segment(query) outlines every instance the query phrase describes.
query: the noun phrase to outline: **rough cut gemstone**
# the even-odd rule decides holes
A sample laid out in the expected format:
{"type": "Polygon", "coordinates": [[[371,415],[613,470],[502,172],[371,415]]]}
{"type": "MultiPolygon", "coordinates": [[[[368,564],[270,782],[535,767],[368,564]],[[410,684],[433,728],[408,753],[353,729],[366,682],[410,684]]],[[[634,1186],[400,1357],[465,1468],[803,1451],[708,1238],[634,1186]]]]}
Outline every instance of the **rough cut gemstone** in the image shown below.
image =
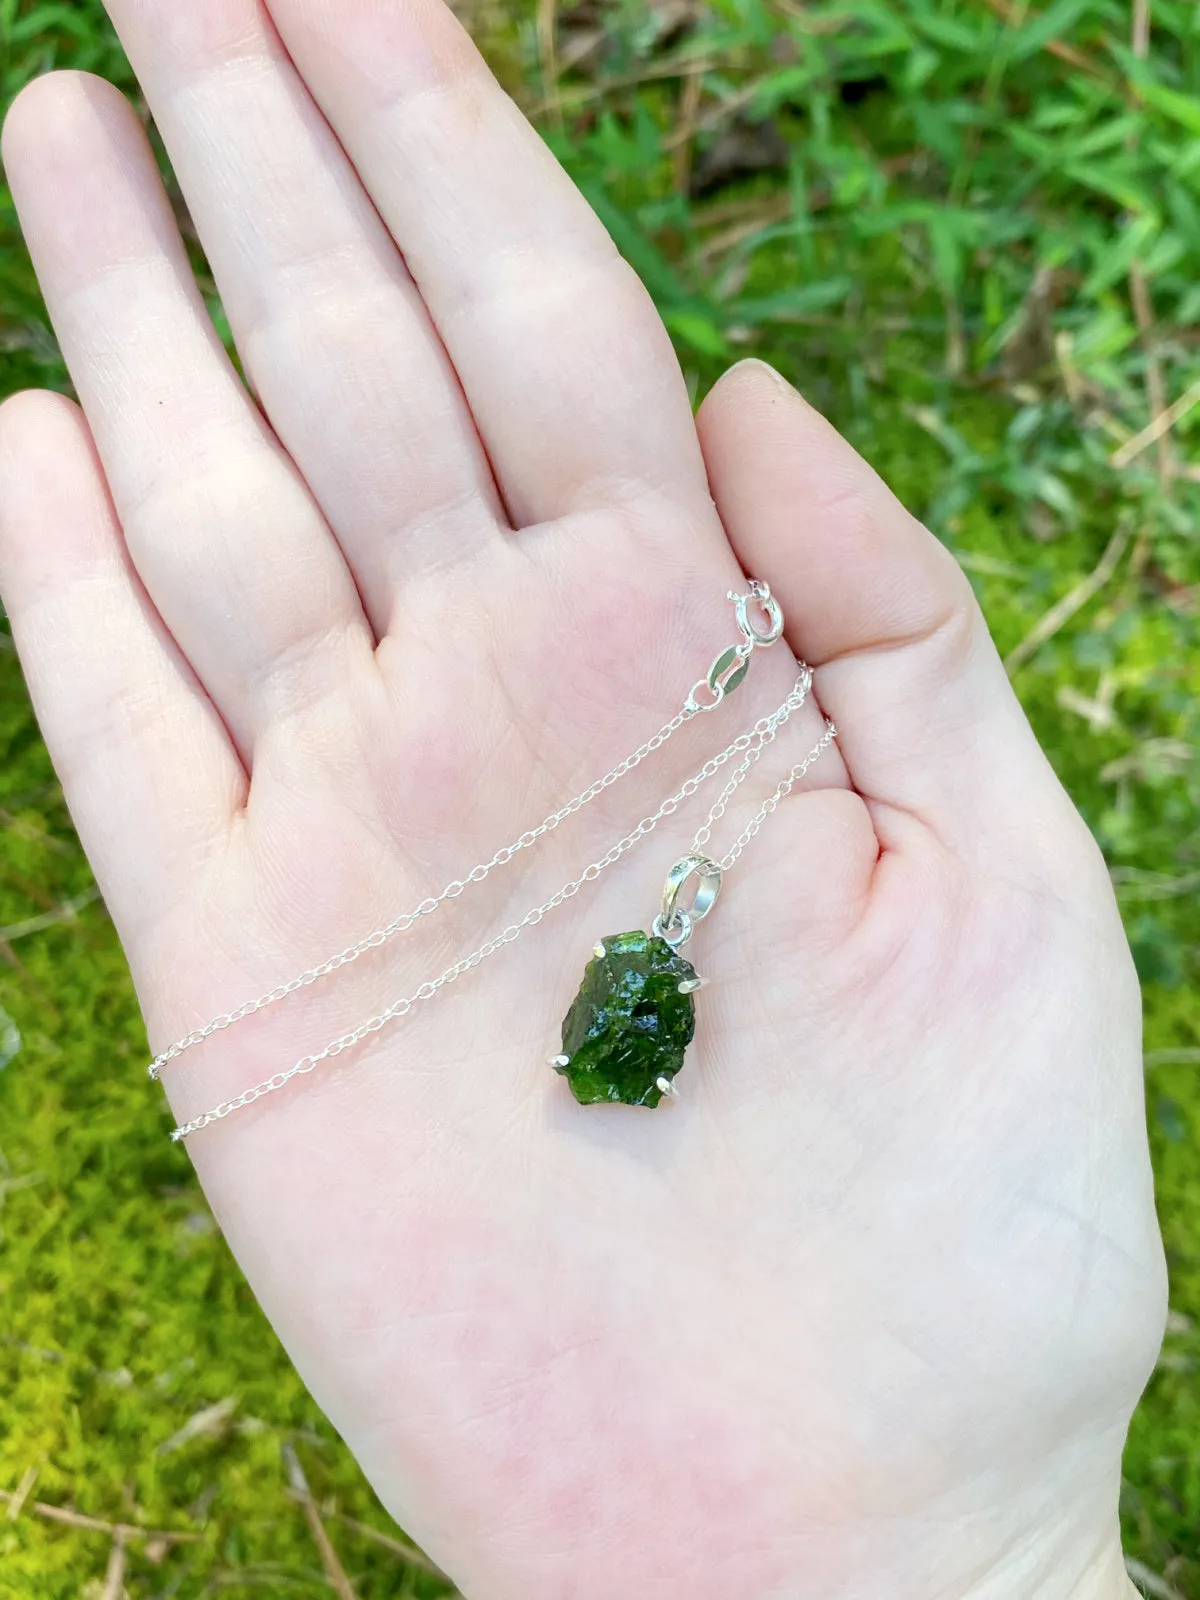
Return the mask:
{"type": "Polygon", "coordinates": [[[568,1059],[555,1063],[580,1103],[616,1102],[653,1107],[662,1099],[658,1078],[674,1079],[695,1029],[695,1006],[692,992],[680,993],[680,983],[696,981],[696,970],[661,938],[636,931],[603,939],[603,952],[589,962],[578,994],[562,1024],[562,1055],[568,1059]]]}

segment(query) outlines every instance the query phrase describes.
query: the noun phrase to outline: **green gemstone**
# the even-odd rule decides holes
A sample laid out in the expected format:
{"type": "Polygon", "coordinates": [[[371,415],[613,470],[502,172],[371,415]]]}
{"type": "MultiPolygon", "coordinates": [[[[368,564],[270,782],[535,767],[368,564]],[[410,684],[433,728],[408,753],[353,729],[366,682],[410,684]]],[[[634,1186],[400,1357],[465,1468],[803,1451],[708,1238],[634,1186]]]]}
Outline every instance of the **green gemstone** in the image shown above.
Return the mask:
{"type": "Polygon", "coordinates": [[[696,970],[663,939],[635,931],[603,939],[603,953],[589,962],[578,994],[563,1022],[562,1049],[566,1064],[555,1064],[580,1103],[615,1102],[653,1107],[662,1099],[657,1078],[674,1079],[696,1028],[693,993],[680,993],[679,983],[696,980],[696,970]]]}

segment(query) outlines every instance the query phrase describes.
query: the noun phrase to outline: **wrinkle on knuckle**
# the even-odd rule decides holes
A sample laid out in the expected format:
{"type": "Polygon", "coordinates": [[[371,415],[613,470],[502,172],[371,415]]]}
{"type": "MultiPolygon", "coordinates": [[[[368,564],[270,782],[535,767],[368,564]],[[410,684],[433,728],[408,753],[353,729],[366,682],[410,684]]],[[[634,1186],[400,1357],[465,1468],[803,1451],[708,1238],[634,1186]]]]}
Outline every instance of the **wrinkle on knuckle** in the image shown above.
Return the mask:
{"type": "Polygon", "coordinates": [[[224,419],[190,429],[186,437],[166,446],[161,457],[147,467],[143,480],[129,492],[125,521],[131,542],[161,544],[164,531],[170,529],[173,550],[186,553],[212,546],[216,535],[226,536],[259,513],[277,519],[283,507],[272,502],[279,499],[281,460],[264,444],[242,440],[224,419]]]}
{"type": "MultiPolygon", "coordinates": [[[[261,657],[255,675],[262,698],[276,718],[284,720],[298,713],[315,725],[317,721],[312,695],[307,686],[313,677],[315,663],[343,655],[350,645],[352,629],[344,618],[308,615],[298,610],[289,620],[289,626],[273,638],[271,651],[261,657]]],[[[330,684],[330,692],[336,696],[336,676],[317,673],[330,684]]]]}
{"type": "Polygon", "coordinates": [[[305,258],[294,258],[273,275],[271,292],[246,309],[238,342],[244,365],[260,388],[314,362],[328,375],[341,379],[352,377],[360,385],[364,375],[379,389],[386,374],[396,378],[390,358],[397,354],[397,330],[408,308],[402,286],[394,280],[372,281],[356,246],[345,243],[324,247],[305,258]]]}
{"type": "Polygon", "coordinates": [[[931,659],[933,673],[938,681],[951,680],[965,675],[977,667],[982,652],[990,645],[985,623],[969,589],[965,595],[947,595],[932,606],[916,629],[905,642],[922,649],[931,659]]]}
{"type": "Polygon", "coordinates": [[[263,8],[249,0],[203,0],[203,4],[163,5],[160,0],[127,0],[124,9],[129,27],[145,35],[147,44],[156,46],[162,59],[175,63],[175,70],[191,76],[199,70],[224,67],[274,52],[263,8]]]}
{"type": "Polygon", "coordinates": [[[193,316],[175,263],[163,248],[163,238],[145,231],[122,205],[119,195],[102,220],[81,219],[80,227],[88,230],[71,262],[60,262],[58,277],[59,317],[72,335],[86,337],[91,390],[102,396],[111,389],[128,404],[128,395],[121,387],[139,385],[168,340],[180,345],[180,322],[193,316]]]}
{"type": "Polygon", "coordinates": [[[603,307],[614,299],[635,297],[642,310],[649,301],[641,281],[629,282],[630,268],[617,253],[606,233],[598,245],[590,240],[556,244],[535,236],[516,238],[488,252],[485,257],[462,258],[457,273],[438,284],[439,322],[476,319],[519,325],[529,320],[543,330],[551,328],[557,317],[575,323],[582,307],[603,307]]]}
{"type": "Polygon", "coordinates": [[[358,617],[351,590],[321,521],[304,490],[279,457],[265,446],[190,454],[186,470],[163,470],[145,485],[126,517],[126,532],[135,560],[154,590],[165,584],[171,593],[203,587],[236,619],[245,619],[255,626],[259,643],[257,658],[285,663],[301,651],[314,649],[330,636],[347,634],[358,617]]]}
{"type": "Polygon", "coordinates": [[[498,93],[497,87],[469,33],[448,8],[419,3],[402,5],[383,11],[369,0],[344,0],[339,17],[340,26],[312,40],[312,45],[334,59],[348,85],[367,103],[372,121],[406,117],[431,103],[464,101],[473,120],[498,93]]]}
{"type": "Polygon", "coordinates": [[[1116,897],[1108,865],[1100,846],[1087,826],[1064,795],[1063,808],[1074,813],[1064,818],[1056,815],[1047,827],[1031,832],[1026,841],[1026,860],[1031,878],[1060,904],[1072,908],[1107,908],[1116,913],[1116,897]]]}
{"type": "MultiPolygon", "coordinates": [[[[109,762],[109,752],[116,750],[151,750],[178,747],[180,715],[177,693],[167,689],[152,663],[141,663],[146,670],[106,675],[94,684],[80,708],[80,724],[86,728],[87,737],[65,742],[56,754],[55,765],[66,792],[80,795],[91,785],[95,771],[109,762]]],[[[180,849],[186,839],[192,866],[202,863],[222,842],[229,815],[218,807],[185,804],[179,808],[188,825],[176,830],[180,849]]],[[[207,760],[204,738],[198,733],[193,758],[201,767],[207,760]]],[[[81,686],[87,681],[81,674],[75,681],[81,686]]]]}
{"type": "Polygon", "coordinates": [[[963,667],[979,648],[982,618],[971,584],[951,553],[855,461],[853,469],[821,487],[809,516],[836,530],[836,543],[844,568],[843,581],[862,596],[861,621],[841,655],[866,650],[883,651],[924,643],[963,667]]]}

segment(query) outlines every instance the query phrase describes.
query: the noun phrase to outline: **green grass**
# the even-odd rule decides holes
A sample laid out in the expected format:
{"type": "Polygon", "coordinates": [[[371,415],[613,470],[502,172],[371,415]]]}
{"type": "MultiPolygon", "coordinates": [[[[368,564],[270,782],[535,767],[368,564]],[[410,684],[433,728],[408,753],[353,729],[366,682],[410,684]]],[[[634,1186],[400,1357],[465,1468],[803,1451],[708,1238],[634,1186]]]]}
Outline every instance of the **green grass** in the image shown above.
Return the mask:
{"type": "MultiPolygon", "coordinates": [[[[533,13],[490,4],[474,18],[498,71],[538,122],[657,297],[698,396],[732,357],[753,351],[773,360],[824,408],[966,564],[1041,739],[1109,857],[1146,988],[1149,1116],[1172,1276],[1173,1332],[1130,1435],[1123,1509],[1127,1547],[1154,1594],[1200,1600],[1200,1065],[1200,697],[1197,408],[1178,422],[1164,456],[1153,444],[1119,466],[1112,454],[1200,378],[1200,9],[1190,0],[1155,0],[1148,54],[1133,50],[1129,0],[776,0],[718,0],[708,9],[621,0],[558,14],[556,84],[533,13]]],[[[165,1142],[162,1109],[139,1075],[145,1045],[119,950],[99,906],[32,933],[20,925],[88,891],[90,883],[0,628],[0,1059],[21,1044],[0,1076],[0,1490],[39,1473],[23,1515],[0,1525],[4,1593],[48,1599],[101,1591],[111,1538],[32,1514],[34,1499],[101,1519],[197,1533],[186,1546],[130,1543],[126,1583],[131,1596],[330,1594],[304,1510],[287,1487],[299,1462],[361,1598],[442,1593],[436,1581],[344,1521],[390,1528],[346,1452],[301,1389],[210,1222],[183,1155],[165,1142]],[[194,1436],[177,1439],[185,1422],[224,1402],[194,1436]]],[[[0,0],[3,95],[53,65],[87,66],[134,88],[98,4],[0,0]]],[[[0,394],[30,384],[68,386],[3,189],[0,193],[0,394]]]]}

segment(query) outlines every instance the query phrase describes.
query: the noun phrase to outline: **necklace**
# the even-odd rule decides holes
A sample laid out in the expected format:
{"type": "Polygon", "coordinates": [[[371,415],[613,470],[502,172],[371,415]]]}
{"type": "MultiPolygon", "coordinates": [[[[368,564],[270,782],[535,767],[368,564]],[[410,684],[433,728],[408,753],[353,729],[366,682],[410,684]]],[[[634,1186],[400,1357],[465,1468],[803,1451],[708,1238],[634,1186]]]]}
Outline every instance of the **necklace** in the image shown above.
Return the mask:
{"type": "MultiPolygon", "coordinates": [[[[702,983],[678,951],[715,903],[723,874],[835,736],[833,724],[764,802],[720,864],[699,853],[738,788],[783,725],[806,702],[812,672],[803,663],[788,699],[701,767],[651,813],[545,901],[471,953],[344,1035],[172,1131],[178,1141],[274,1092],[407,1013],[511,943],[601,875],[735,757],[742,758],[695,838],[693,852],[672,867],[652,933],[621,935],[596,946],[579,995],[564,1024],[563,1053],[552,1059],[583,1104],[606,1099],[654,1106],[668,1092],[694,1030],[694,992],[702,983]],[[699,881],[690,906],[680,905],[680,893],[693,876],[699,881]],[[657,1067],[648,1082],[640,1082],[650,1065],[657,1067]]],[[[705,677],[694,684],[679,712],[632,753],[563,806],[440,892],[312,968],[194,1029],[156,1056],[147,1070],[158,1079],[164,1066],[216,1033],[310,985],[407,930],[551,832],[644,761],[686,723],[717,708],[744,681],[753,651],[773,645],[783,633],[783,613],[766,585],[753,581],[747,594],[730,593],[742,639],[717,656],[705,677]]]]}
{"type": "MultiPolygon", "coordinates": [[[[693,850],[673,864],[665,881],[661,905],[648,934],[640,930],[608,937],[596,943],[579,991],[562,1025],[562,1050],[550,1063],[567,1081],[580,1104],[609,1102],[654,1107],[666,1096],[679,1098],[674,1082],[695,1031],[695,994],[706,982],[679,952],[715,905],[726,874],[775,810],[837,735],[833,723],[827,720],[824,733],[801,762],[796,763],[743,829],[730,850],[718,861],[700,852],[735,792],[774,735],[774,730],[750,746],[693,841],[693,850]],[[697,882],[690,906],[680,904],[682,891],[693,877],[697,882]]],[[[806,698],[812,675],[804,667],[801,680],[800,703],[806,698]]]]}

